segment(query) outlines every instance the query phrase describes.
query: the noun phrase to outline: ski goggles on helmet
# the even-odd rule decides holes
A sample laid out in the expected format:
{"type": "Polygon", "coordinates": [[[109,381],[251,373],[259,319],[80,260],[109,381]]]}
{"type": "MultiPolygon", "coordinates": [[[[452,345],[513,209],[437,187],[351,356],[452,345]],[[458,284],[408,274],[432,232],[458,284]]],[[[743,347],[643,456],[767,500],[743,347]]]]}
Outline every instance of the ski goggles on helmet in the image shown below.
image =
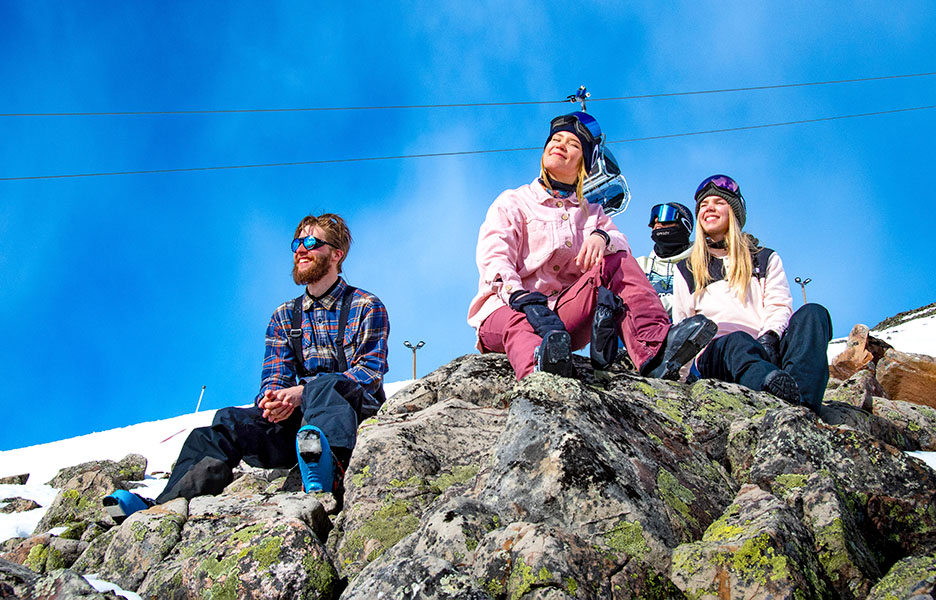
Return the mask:
{"type": "Polygon", "coordinates": [[[696,201],[703,197],[703,193],[708,190],[714,188],[734,195],[740,198],[742,197],[739,186],[735,180],[728,176],[719,174],[708,177],[701,182],[696,191],[694,197],[696,201]]]}
{"type": "Polygon", "coordinates": [[[569,114],[556,117],[550,122],[550,131],[559,131],[563,130],[567,127],[571,127],[576,135],[588,143],[595,144],[601,139],[601,130],[596,119],[586,113],[578,111],[569,114]]]}
{"type": "Polygon", "coordinates": [[[629,203],[631,195],[625,179],[613,154],[607,148],[602,147],[590,173],[583,183],[583,194],[589,203],[601,205],[605,213],[609,216],[625,211],[629,203]]]}
{"type": "Polygon", "coordinates": [[[315,237],[310,235],[303,238],[295,238],[292,242],[291,247],[293,253],[297,252],[300,246],[300,245],[309,250],[314,250],[326,245],[338,248],[335,244],[315,237]]]}
{"type": "Polygon", "coordinates": [[[661,223],[675,222],[679,223],[685,227],[687,231],[691,232],[693,227],[693,220],[690,212],[685,207],[679,208],[675,204],[658,204],[651,208],[650,213],[650,220],[648,226],[652,227],[655,221],[661,223]]]}

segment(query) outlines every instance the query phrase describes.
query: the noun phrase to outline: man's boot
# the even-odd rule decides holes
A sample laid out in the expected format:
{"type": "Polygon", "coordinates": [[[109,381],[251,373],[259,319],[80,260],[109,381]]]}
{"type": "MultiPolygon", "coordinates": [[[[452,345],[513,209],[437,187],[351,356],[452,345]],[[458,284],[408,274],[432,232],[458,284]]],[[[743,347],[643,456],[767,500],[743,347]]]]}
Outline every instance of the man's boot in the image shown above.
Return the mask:
{"type": "Polygon", "coordinates": [[[321,491],[333,493],[335,485],[334,463],[331,451],[326,437],[317,427],[310,425],[302,426],[296,436],[296,443],[298,463],[305,492],[321,491]]]}

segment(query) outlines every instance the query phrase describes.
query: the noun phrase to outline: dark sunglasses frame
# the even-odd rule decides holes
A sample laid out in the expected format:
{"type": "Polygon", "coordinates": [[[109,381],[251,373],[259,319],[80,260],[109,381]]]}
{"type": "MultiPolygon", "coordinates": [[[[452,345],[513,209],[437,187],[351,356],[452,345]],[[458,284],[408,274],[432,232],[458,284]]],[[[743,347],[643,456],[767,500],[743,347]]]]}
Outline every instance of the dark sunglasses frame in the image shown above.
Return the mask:
{"type": "Polygon", "coordinates": [[[293,253],[297,252],[301,244],[306,250],[314,250],[323,246],[327,245],[338,248],[335,244],[312,236],[307,236],[303,238],[295,238],[292,242],[291,247],[293,253]]]}

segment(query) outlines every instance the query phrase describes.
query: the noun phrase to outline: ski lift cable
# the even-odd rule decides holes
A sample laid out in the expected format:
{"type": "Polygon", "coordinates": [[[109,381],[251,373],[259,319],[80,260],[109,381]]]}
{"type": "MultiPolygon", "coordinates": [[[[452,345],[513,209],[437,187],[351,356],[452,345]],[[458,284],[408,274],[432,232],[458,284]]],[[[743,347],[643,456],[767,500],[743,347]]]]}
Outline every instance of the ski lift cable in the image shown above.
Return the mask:
{"type": "MultiPolygon", "coordinates": [[[[561,100],[527,101],[505,102],[404,105],[318,107],[234,109],[178,110],[82,112],[14,113],[0,113],[0,117],[60,117],[192,115],[258,113],[321,112],[345,111],[386,110],[518,106],[560,104],[569,102],[569,98],[561,100]]],[[[647,94],[601,98],[588,98],[592,102],[618,101],[727,93],[731,93],[864,82],[933,76],[936,72],[919,73],[812,82],[691,91],[647,94]]]]}
{"type": "MultiPolygon", "coordinates": [[[[207,171],[332,164],[408,159],[475,155],[540,150],[541,146],[516,148],[443,152],[371,157],[355,157],[351,158],[252,164],[123,171],[47,175],[8,177],[0,177],[0,181],[19,181],[129,175],[207,171]]],[[[742,131],[831,121],[935,109],[936,105],[930,105],[873,112],[782,122],[661,135],[606,141],[605,144],[619,144],[702,135],[742,131]]]]}

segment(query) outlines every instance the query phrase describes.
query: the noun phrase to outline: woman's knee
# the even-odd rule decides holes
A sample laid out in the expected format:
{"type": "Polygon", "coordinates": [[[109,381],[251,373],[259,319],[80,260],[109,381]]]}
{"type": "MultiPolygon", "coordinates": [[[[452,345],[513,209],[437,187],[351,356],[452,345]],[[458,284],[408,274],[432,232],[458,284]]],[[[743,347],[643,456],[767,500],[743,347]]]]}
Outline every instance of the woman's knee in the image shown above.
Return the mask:
{"type": "Polygon", "coordinates": [[[799,308],[791,317],[789,328],[804,327],[816,328],[827,333],[831,340],[832,329],[831,318],[830,314],[826,308],[820,304],[816,303],[808,303],[799,308]]]}

